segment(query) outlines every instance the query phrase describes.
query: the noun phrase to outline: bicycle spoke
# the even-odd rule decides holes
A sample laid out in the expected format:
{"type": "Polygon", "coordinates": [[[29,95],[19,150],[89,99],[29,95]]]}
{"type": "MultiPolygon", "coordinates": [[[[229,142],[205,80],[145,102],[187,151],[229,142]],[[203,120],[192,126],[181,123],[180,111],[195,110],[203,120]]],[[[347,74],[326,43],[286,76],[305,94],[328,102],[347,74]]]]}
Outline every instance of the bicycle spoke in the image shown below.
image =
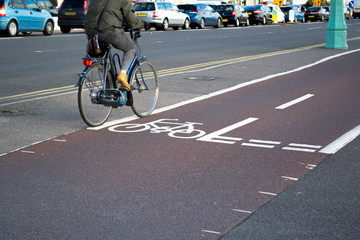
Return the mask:
{"type": "Polygon", "coordinates": [[[155,68],[151,62],[147,60],[143,60],[136,68],[132,77],[132,84],[133,86],[132,91],[133,103],[132,108],[135,114],[140,117],[145,117],[151,114],[154,109],[157,102],[159,91],[159,83],[157,73],[155,68]]]}

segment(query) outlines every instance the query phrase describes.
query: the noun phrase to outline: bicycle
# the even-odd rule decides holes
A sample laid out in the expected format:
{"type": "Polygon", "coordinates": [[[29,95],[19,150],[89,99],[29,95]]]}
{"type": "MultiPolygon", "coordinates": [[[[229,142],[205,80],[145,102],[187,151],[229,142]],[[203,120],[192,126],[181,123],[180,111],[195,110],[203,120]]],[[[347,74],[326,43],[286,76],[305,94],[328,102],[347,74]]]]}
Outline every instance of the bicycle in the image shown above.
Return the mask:
{"type": "Polygon", "coordinates": [[[125,105],[131,107],[133,111],[137,116],[142,118],[150,115],[153,111],[157,103],[159,92],[159,81],[157,72],[154,65],[145,57],[140,58],[141,52],[137,39],[141,37],[140,31],[136,31],[130,30],[130,35],[135,44],[136,48],[135,56],[127,72],[128,82],[131,87],[131,91],[119,90],[120,85],[116,80],[121,64],[120,57],[118,53],[112,54],[112,45],[101,45],[103,54],[98,57],[92,57],[88,56],[82,59],[85,68],[79,76],[79,80],[76,86],[78,87],[78,106],[81,116],[85,123],[92,127],[100,126],[109,118],[113,108],[121,107],[125,105]]]}

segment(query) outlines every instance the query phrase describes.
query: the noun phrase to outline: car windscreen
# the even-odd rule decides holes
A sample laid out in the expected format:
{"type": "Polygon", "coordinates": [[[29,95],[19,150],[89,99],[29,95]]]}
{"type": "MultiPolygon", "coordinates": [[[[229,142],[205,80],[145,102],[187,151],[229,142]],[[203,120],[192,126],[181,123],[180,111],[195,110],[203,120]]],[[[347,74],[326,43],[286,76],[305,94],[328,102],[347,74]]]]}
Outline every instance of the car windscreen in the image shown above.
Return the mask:
{"type": "Polygon", "coordinates": [[[155,11],[155,4],[151,2],[147,2],[149,3],[135,3],[134,6],[135,11],[155,11]]]}
{"type": "Polygon", "coordinates": [[[310,7],[306,10],[309,11],[319,11],[322,9],[319,7],[310,7]]]}
{"type": "Polygon", "coordinates": [[[245,11],[251,11],[259,9],[261,9],[261,6],[263,5],[255,5],[253,6],[246,6],[244,7],[245,11]]]}
{"type": "Polygon", "coordinates": [[[196,10],[196,5],[178,5],[178,8],[182,10],[188,11],[192,11],[196,10]]]}
{"type": "Polygon", "coordinates": [[[293,9],[290,7],[281,7],[281,10],[284,11],[289,11],[293,9]]]}
{"type": "Polygon", "coordinates": [[[235,8],[231,5],[221,5],[219,6],[218,6],[216,10],[219,11],[224,11],[222,12],[229,11],[233,11],[234,9],[235,8]]]}
{"type": "Polygon", "coordinates": [[[66,0],[62,3],[61,7],[74,8],[83,8],[84,4],[84,0],[66,0]]]}
{"type": "Polygon", "coordinates": [[[4,0],[0,0],[0,9],[3,5],[4,3],[4,0]]]}

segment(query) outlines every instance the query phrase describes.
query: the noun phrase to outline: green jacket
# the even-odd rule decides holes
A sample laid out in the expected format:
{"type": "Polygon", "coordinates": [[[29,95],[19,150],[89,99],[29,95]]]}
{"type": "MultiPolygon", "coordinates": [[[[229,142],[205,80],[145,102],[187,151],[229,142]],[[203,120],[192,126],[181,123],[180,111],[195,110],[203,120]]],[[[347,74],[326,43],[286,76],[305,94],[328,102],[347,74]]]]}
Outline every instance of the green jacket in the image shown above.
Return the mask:
{"type": "Polygon", "coordinates": [[[125,22],[127,28],[134,29],[140,29],[144,27],[144,22],[136,18],[132,4],[130,0],[92,0],[88,7],[87,14],[86,14],[84,23],[85,27],[85,32],[89,38],[94,37],[98,33],[103,33],[114,28],[122,28],[125,22]],[[99,19],[102,10],[107,1],[109,1],[106,6],[100,20],[99,19]]]}

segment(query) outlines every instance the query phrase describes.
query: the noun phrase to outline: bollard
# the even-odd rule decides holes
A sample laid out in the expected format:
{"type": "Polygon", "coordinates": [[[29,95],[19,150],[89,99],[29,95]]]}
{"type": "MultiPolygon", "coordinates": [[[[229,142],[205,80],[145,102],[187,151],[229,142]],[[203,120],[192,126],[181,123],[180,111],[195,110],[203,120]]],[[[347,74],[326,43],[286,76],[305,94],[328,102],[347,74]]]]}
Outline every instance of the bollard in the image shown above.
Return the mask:
{"type": "Polygon", "coordinates": [[[326,44],[325,48],[338,49],[346,49],[348,48],[347,41],[347,27],[345,22],[344,11],[344,4],[343,0],[331,0],[330,7],[331,7],[329,23],[328,22],[326,37],[326,44]]]}

